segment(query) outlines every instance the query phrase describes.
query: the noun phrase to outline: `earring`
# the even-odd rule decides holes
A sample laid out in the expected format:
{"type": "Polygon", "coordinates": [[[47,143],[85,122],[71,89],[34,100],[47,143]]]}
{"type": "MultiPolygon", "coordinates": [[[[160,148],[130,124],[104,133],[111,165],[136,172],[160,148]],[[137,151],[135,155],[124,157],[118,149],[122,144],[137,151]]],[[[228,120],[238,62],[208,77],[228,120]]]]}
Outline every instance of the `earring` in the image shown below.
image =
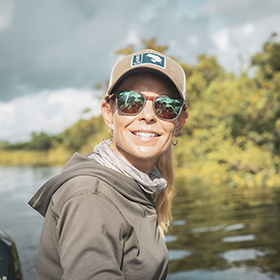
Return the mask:
{"type": "Polygon", "coordinates": [[[176,146],[178,143],[178,136],[176,134],[175,137],[176,141],[171,143],[173,144],[171,145],[176,146]]]}
{"type": "Polygon", "coordinates": [[[113,131],[110,127],[108,130],[108,131],[110,138],[113,138],[113,131]]]}

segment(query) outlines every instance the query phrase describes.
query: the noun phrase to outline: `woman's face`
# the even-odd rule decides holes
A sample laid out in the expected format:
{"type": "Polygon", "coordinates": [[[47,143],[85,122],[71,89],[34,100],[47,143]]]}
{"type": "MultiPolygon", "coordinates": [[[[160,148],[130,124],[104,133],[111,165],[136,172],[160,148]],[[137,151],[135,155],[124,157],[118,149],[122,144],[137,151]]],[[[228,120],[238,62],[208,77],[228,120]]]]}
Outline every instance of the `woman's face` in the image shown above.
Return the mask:
{"type": "MultiPolygon", "coordinates": [[[[156,117],[153,108],[152,100],[147,100],[146,104],[142,111],[137,115],[133,116],[124,115],[119,112],[115,103],[111,106],[107,103],[103,101],[102,110],[106,124],[113,130],[113,137],[111,147],[113,150],[121,155],[131,164],[135,167],[144,172],[149,173],[154,165],[158,157],[163,153],[171,146],[174,135],[177,135],[185,122],[186,118],[181,116],[177,119],[173,121],[165,121],[156,117]]],[[[131,90],[142,93],[150,97],[164,95],[178,97],[178,94],[174,86],[159,75],[148,73],[139,73],[128,76],[118,87],[118,91],[131,90]]]]}

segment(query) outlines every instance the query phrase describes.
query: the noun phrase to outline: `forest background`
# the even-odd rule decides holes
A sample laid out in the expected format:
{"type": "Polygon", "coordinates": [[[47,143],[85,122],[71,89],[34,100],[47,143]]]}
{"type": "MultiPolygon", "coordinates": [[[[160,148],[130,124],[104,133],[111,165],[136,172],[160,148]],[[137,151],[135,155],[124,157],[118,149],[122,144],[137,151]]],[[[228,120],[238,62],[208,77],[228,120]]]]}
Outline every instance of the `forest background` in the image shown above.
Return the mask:
{"type": "MultiPolygon", "coordinates": [[[[214,56],[198,55],[196,65],[190,65],[173,57],[183,68],[186,74],[187,80],[186,90],[189,107],[189,118],[179,138],[179,143],[174,149],[175,168],[177,177],[183,176],[190,182],[199,182],[214,185],[226,184],[231,187],[237,187],[248,188],[261,187],[280,188],[280,44],[277,40],[277,34],[272,34],[269,39],[263,46],[262,52],[252,55],[249,69],[241,69],[238,76],[226,72],[219,64],[214,56]]],[[[49,135],[44,132],[37,133],[33,131],[30,141],[13,144],[5,142],[0,142],[0,165],[4,166],[19,165],[56,165],[63,166],[75,151],[84,154],[90,152],[97,143],[103,138],[108,138],[108,130],[103,121],[102,116],[97,116],[87,120],[81,119],[58,135],[49,135]]],[[[158,45],[155,38],[148,40],[142,40],[143,48],[150,48],[163,52],[167,51],[168,46],[158,45]]],[[[128,54],[136,51],[132,45],[119,50],[116,54],[128,54]]],[[[85,108],[86,112],[95,108],[85,108]]],[[[94,85],[99,88],[103,85],[94,85]]]]}

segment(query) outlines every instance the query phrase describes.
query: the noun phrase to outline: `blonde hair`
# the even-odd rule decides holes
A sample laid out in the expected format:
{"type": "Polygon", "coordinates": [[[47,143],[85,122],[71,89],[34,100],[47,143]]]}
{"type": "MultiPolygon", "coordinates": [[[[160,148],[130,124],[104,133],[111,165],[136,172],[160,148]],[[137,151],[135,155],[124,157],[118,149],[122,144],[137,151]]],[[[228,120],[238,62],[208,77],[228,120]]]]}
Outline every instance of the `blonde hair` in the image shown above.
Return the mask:
{"type": "Polygon", "coordinates": [[[165,189],[162,193],[153,195],[153,199],[155,204],[158,218],[158,223],[160,231],[163,236],[170,226],[170,222],[172,218],[171,209],[172,201],[174,194],[174,174],[173,161],[172,148],[171,146],[161,155],[156,163],[156,166],[160,172],[162,176],[166,179],[167,183],[167,187],[165,189]]]}
{"type": "MultiPolygon", "coordinates": [[[[153,199],[155,204],[158,220],[158,224],[160,232],[163,235],[169,228],[172,217],[171,211],[172,201],[174,194],[174,174],[173,159],[172,146],[170,146],[164,153],[160,155],[155,165],[163,177],[167,182],[167,186],[162,193],[153,195],[153,199]]],[[[104,101],[109,103],[109,104],[113,105],[114,101],[111,97],[107,95],[104,97],[104,101]]],[[[187,110],[186,106],[183,110],[187,110]]]]}

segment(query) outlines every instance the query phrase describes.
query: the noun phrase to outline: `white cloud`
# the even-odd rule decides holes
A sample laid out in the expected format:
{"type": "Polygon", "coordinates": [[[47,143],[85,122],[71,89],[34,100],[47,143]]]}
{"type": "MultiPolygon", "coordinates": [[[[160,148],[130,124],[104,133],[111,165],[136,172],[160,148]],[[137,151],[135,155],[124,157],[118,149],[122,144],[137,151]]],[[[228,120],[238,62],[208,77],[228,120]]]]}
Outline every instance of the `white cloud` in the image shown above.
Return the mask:
{"type": "Polygon", "coordinates": [[[234,72],[238,74],[240,69],[245,69],[249,66],[251,57],[256,53],[261,51],[263,45],[274,31],[280,33],[280,19],[279,15],[271,15],[273,16],[261,18],[257,21],[253,22],[236,23],[232,25],[227,25],[222,28],[212,32],[211,38],[215,47],[210,50],[216,56],[218,60],[227,71],[234,72]]]}
{"type": "MultiPolygon", "coordinates": [[[[0,0],[0,100],[10,101],[0,104],[0,139],[25,139],[32,130],[51,132],[72,123],[80,116],[71,109],[61,116],[58,109],[47,96],[53,96],[56,104],[60,103],[58,95],[63,96],[61,88],[76,88],[76,92],[80,88],[89,88],[94,84],[99,82],[104,83],[109,79],[110,71],[117,58],[113,52],[132,43],[139,50],[142,39],[157,38],[157,43],[168,46],[167,54],[187,63],[195,64],[197,55],[203,53],[216,56],[220,64],[228,71],[239,73],[241,63],[239,57],[248,64],[251,55],[261,50],[263,44],[274,31],[280,33],[280,0],[274,0],[250,0],[237,0],[229,2],[222,0],[202,0],[198,1],[188,0],[140,0],[100,1],[50,0],[46,1],[26,0],[0,0]],[[46,112],[40,104],[45,88],[49,89],[45,96],[46,112]],[[38,94],[38,99],[29,93],[38,94]],[[19,97],[28,93],[29,97],[19,97]],[[41,108],[42,113],[38,111],[36,107],[41,108]],[[49,116],[50,111],[56,114],[49,116]],[[31,111],[30,103],[34,105],[31,111]],[[7,117],[3,118],[3,111],[7,117]],[[20,104],[25,104],[21,109],[20,104]]],[[[61,107],[67,106],[68,100],[63,97],[61,107]]],[[[75,106],[80,106],[80,99],[75,106]]]]}
{"type": "Polygon", "coordinates": [[[80,118],[87,118],[101,114],[100,113],[100,100],[94,97],[93,91],[69,88],[55,91],[41,91],[35,95],[19,97],[6,103],[0,103],[0,125],[1,129],[0,136],[0,140],[8,140],[11,142],[25,141],[29,139],[32,131],[40,132],[43,131],[51,134],[55,134],[63,131],[67,127],[71,125],[80,118]],[[83,114],[83,110],[88,108],[92,109],[91,113],[83,114]]]}
{"type": "Polygon", "coordinates": [[[193,35],[194,36],[189,36],[191,37],[187,38],[187,42],[190,44],[188,45],[195,46],[198,44],[199,40],[197,36],[193,35]]]}
{"type": "Polygon", "coordinates": [[[211,39],[214,45],[213,47],[208,44],[208,48],[207,52],[216,56],[221,65],[228,71],[238,73],[241,68],[246,68],[250,62],[250,57],[261,50],[263,45],[274,31],[280,34],[280,1],[276,0],[268,0],[264,2],[263,0],[238,0],[234,1],[214,0],[206,1],[201,10],[201,14],[210,18],[210,29],[211,39]]]}
{"type": "Polygon", "coordinates": [[[0,0],[0,32],[4,30],[9,27],[12,19],[14,8],[13,4],[11,0],[0,0]]]}
{"type": "Polygon", "coordinates": [[[255,26],[253,24],[249,23],[247,24],[245,24],[242,29],[242,33],[246,35],[249,35],[254,33],[255,31],[255,26]]]}
{"type": "MultiPolygon", "coordinates": [[[[2,26],[12,26],[4,32],[0,32],[0,100],[8,100],[14,97],[32,92],[37,92],[45,88],[53,89],[69,87],[83,88],[108,79],[111,67],[115,61],[114,51],[131,43],[138,45],[141,39],[157,38],[159,44],[165,44],[170,46],[167,53],[189,63],[194,63],[198,54],[203,53],[214,55],[220,51],[225,52],[230,49],[229,44],[243,45],[234,41],[231,35],[232,28],[246,28],[239,31],[258,38],[256,27],[260,22],[275,20],[273,24],[265,25],[266,38],[246,44],[248,48],[253,49],[252,45],[256,42],[260,47],[272,32],[280,30],[280,0],[267,0],[264,6],[263,0],[238,0],[229,2],[222,0],[202,0],[198,1],[188,0],[140,0],[100,1],[50,0],[46,1],[26,0],[17,1],[13,0],[0,0],[0,15],[2,15],[2,26]]],[[[229,64],[224,64],[226,70],[233,70],[229,64]]]]}
{"type": "Polygon", "coordinates": [[[225,28],[221,30],[212,34],[212,39],[217,48],[217,51],[220,51],[225,53],[229,52],[230,48],[230,41],[229,32],[228,28],[225,28]]]}
{"type": "Polygon", "coordinates": [[[206,2],[205,3],[200,11],[204,14],[213,17],[222,17],[226,20],[229,25],[236,24],[243,24],[247,22],[257,22],[262,19],[266,17],[270,17],[275,15],[279,16],[280,6],[280,1],[278,0],[242,0],[229,1],[219,0],[211,0],[206,2]]]}
{"type": "Polygon", "coordinates": [[[127,38],[125,40],[125,45],[130,45],[128,44],[136,45],[140,44],[141,40],[141,38],[139,38],[138,32],[135,30],[129,30],[128,33],[127,38]]]}

